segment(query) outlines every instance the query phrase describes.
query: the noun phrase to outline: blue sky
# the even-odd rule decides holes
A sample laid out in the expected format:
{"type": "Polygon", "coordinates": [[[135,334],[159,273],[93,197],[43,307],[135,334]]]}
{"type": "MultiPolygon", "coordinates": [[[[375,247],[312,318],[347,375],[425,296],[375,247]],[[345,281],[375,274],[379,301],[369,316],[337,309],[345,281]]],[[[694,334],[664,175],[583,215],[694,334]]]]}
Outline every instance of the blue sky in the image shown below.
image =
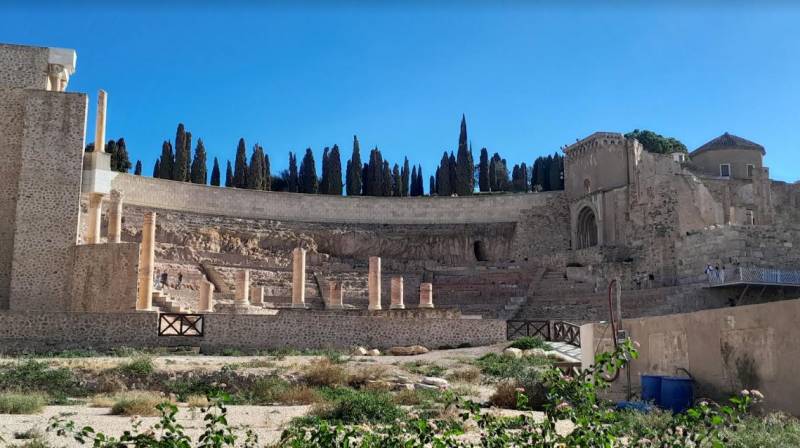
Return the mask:
{"type": "Polygon", "coordinates": [[[109,92],[108,138],[125,136],[133,160],[142,159],[145,174],[150,174],[163,140],[173,139],[178,121],[204,141],[211,158],[232,159],[239,136],[262,145],[270,156],[274,173],[287,166],[287,152],[313,147],[319,163],[322,148],[338,143],[349,159],[353,134],[358,134],[363,154],[376,144],[391,162],[400,162],[405,154],[430,176],[443,151],[456,149],[460,116],[465,112],[476,158],[482,146],[514,163],[531,161],[595,131],[628,131],[640,127],[679,138],[691,149],[727,131],[765,145],[772,178],[788,181],[800,180],[799,126],[800,122],[800,8],[787,3],[710,3],[682,2],[648,6],[633,2],[568,3],[524,2],[445,2],[433,7],[424,2],[388,3],[362,8],[355,2],[274,3],[266,5],[233,1],[222,7],[206,2],[123,4],[21,3],[4,6],[0,20],[0,42],[75,48],[79,64],[68,90],[90,93],[89,137],[93,135],[95,91],[101,87],[109,92]]]}

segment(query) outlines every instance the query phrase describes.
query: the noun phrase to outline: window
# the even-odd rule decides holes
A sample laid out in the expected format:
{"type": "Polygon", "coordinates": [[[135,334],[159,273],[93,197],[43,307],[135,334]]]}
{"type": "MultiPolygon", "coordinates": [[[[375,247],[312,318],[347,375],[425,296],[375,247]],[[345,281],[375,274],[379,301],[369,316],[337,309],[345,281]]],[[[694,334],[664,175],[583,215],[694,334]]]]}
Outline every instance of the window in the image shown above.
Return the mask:
{"type": "Polygon", "coordinates": [[[753,164],[748,164],[746,165],[747,171],[747,177],[751,178],[753,177],[755,168],[753,164]]]}
{"type": "Polygon", "coordinates": [[[754,225],[755,223],[754,216],[754,212],[751,210],[746,210],[745,214],[746,224],[750,225],[754,225]]]}
{"type": "Polygon", "coordinates": [[[720,164],[720,176],[723,177],[730,177],[730,171],[731,165],[729,164],[720,164]]]}

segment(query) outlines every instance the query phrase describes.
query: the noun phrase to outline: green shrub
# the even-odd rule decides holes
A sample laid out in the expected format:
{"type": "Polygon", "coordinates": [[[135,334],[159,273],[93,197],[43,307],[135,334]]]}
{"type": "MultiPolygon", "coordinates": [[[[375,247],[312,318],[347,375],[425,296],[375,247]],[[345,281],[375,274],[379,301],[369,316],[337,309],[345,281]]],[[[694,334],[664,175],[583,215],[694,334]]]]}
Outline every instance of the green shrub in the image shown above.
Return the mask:
{"type": "Polygon", "coordinates": [[[412,373],[427,376],[432,376],[437,377],[441,376],[445,373],[446,369],[438,365],[426,361],[416,360],[418,361],[407,362],[402,365],[405,369],[412,373]]]}
{"type": "Polygon", "coordinates": [[[156,406],[168,400],[159,394],[152,392],[134,392],[119,395],[111,408],[111,414],[129,416],[137,415],[142,416],[156,416],[160,414],[156,406]]]}
{"type": "Polygon", "coordinates": [[[138,355],[129,361],[120,365],[117,369],[119,372],[127,376],[143,378],[151,374],[156,370],[151,356],[143,355],[138,355]]]}
{"type": "Polygon", "coordinates": [[[304,369],[303,376],[304,381],[310,386],[323,387],[333,387],[345,384],[347,380],[347,373],[343,367],[334,363],[326,358],[317,361],[313,362],[304,369]]]}
{"type": "Polygon", "coordinates": [[[509,347],[518,349],[523,350],[535,349],[551,350],[552,347],[545,341],[541,337],[537,336],[529,337],[531,336],[527,336],[518,339],[513,342],[509,347]]]}
{"type": "Polygon", "coordinates": [[[50,396],[53,403],[64,403],[67,397],[83,397],[88,395],[86,388],[82,386],[80,381],[70,369],[64,367],[56,368],[51,368],[43,362],[30,359],[0,366],[0,390],[16,390],[22,392],[44,392],[50,396]]]}
{"type": "Polygon", "coordinates": [[[0,414],[30,414],[39,413],[47,402],[46,397],[41,394],[34,393],[2,392],[0,395],[0,414]]]}
{"type": "Polygon", "coordinates": [[[482,373],[493,376],[500,379],[517,378],[525,371],[532,369],[542,369],[550,366],[552,362],[546,358],[529,356],[518,358],[491,353],[477,359],[476,362],[482,373]]]}
{"type": "Polygon", "coordinates": [[[350,389],[339,389],[336,393],[337,397],[333,402],[315,406],[312,410],[312,415],[327,420],[349,424],[354,423],[392,423],[404,415],[403,411],[395,404],[390,394],[384,392],[368,391],[357,391],[350,389]]]}
{"type": "Polygon", "coordinates": [[[288,390],[290,386],[288,382],[275,375],[260,377],[243,393],[246,401],[253,404],[264,405],[276,403],[279,401],[279,397],[288,390]]]}
{"type": "Polygon", "coordinates": [[[748,417],[734,429],[726,430],[724,434],[728,439],[727,448],[774,447],[800,447],[800,419],[779,413],[774,413],[763,417],[748,417]]]}

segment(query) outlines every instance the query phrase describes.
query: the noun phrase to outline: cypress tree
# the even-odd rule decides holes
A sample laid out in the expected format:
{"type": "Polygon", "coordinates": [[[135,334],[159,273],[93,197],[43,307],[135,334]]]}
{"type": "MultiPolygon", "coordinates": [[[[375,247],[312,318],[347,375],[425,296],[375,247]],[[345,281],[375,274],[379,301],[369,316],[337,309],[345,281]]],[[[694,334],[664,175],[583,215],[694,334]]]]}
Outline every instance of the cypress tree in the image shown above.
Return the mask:
{"type": "Polygon", "coordinates": [[[213,186],[220,186],[220,170],[217,158],[215,156],[213,163],[213,165],[211,175],[210,184],[213,186]]]}
{"type": "Polygon", "coordinates": [[[392,192],[394,197],[399,197],[403,196],[403,190],[404,188],[399,166],[395,163],[392,170],[392,182],[393,190],[392,192]]]}
{"type": "Polygon", "coordinates": [[[330,148],[326,146],[323,151],[322,162],[321,164],[322,168],[322,173],[319,186],[319,194],[329,194],[329,172],[328,174],[329,166],[328,167],[329,159],[329,154],[330,148]]]}
{"type": "Polygon", "coordinates": [[[362,190],[362,164],[360,154],[360,146],[357,138],[354,134],[353,143],[353,148],[351,157],[347,165],[348,168],[346,174],[346,192],[348,196],[356,196],[361,194],[362,190]]]}
{"type": "Polygon", "coordinates": [[[236,188],[247,188],[248,184],[247,179],[247,174],[248,168],[245,144],[244,138],[240,138],[237,148],[233,178],[233,186],[236,188]]]}
{"type": "Polygon", "coordinates": [[[369,193],[369,182],[368,184],[369,178],[369,163],[364,163],[361,170],[362,188],[362,195],[367,196],[369,193]]]}
{"type": "Polygon", "coordinates": [[[368,166],[366,179],[367,195],[374,196],[383,196],[385,191],[384,186],[384,177],[383,162],[382,155],[376,146],[370,153],[370,158],[368,166]]]}
{"type": "Polygon", "coordinates": [[[484,192],[490,192],[490,172],[488,152],[486,148],[482,148],[480,153],[479,168],[479,191],[484,192]]]}
{"type": "Polygon", "coordinates": [[[305,193],[318,193],[318,181],[313,153],[311,148],[307,148],[303,159],[300,166],[299,175],[299,180],[300,192],[305,193]]]}
{"type": "Polygon", "coordinates": [[[500,168],[498,178],[498,182],[500,183],[500,187],[501,191],[510,191],[509,175],[508,166],[506,159],[501,159],[500,164],[500,168]]]}
{"type": "Polygon", "coordinates": [[[121,172],[126,173],[130,170],[132,165],[129,159],[129,156],[124,138],[120,138],[116,143],[116,150],[115,154],[112,154],[112,161],[111,163],[114,168],[111,169],[121,172]],[[116,161],[114,160],[116,157],[116,161]]]}
{"type": "Polygon", "coordinates": [[[264,180],[262,189],[266,191],[272,191],[272,181],[270,161],[268,154],[265,153],[262,147],[262,176],[264,180]]]}
{"type": "Polygon", "coordinates": [[[561,185],[562,181],[561,178],[562,162],[561,157],[557,152],[551,157],[549,157],[548,174],[550,190],[558,190],[563,189],[561,185]]]}
{"type": "Polygon", "coordinates": [[[287,181],[287,187],[289,192],[299,192],[299,180],[297,164],[296,155],[291,152],[289,154],[289,171],[287,181]]]}
{"type": "Polygon", "coordinates": [[[525,192],[529,191],[528,190],[528,172],[527,165],[523,162],[520,166],[520,191],[525,192]]]}
{"type": "Polygon", "coordinates": [[[442,157],[439,168],[438,167],[436,178],[436,191],[439,196],[450,196],[452,192],[450,180],[451,179],[450,170],[450,160],[446,151],[445,151],[442,157]]]}
{"type": "Polygon", "coordinates": [[[116,142],[112,139],[107,142],[104,146],[104,151],[111,155],[110,160],[110,170],[117,171],[117,151],[116,142]]]}
{"type": "Polygon", "coordinates": [[[417,173],[416,166],[414,166],[411,171],[410,180],[410,188],[409,195],[412,196],[417,196],[417,173]]]}
{"type": "Polygon", "coordinates": [[[162,145],[162,153],[160,161],[159,172],[159,177],[163,179],[172,179],[174,160],[173,149],[171,143],[168,141],[164,141],[162,145]]]}
{"type": "Polygon", "coordinates": [[[383,163],[381,172],[382,176],[382,185],[381,196],[388,197],[393,195],[393,184],[392,171],[388,161],[384,160],[383,163]]]}
{"type": "MultiPolygon", "coordinates": [[[[424,192],[423,179],[424,179],[421,165],[419,165],[417,171],[417,187],[416,185],[417,196],[424,196],[424,192]]],[[[431,194],[433,194],[433,190],[432,189],[431,194]]]]}
{"type": "Polygon", "coordinates": [[[498,191],[497,185],[497,169],[496,160],[494,156],[489,160],[489,187],[490,191],[498,191]]]}
{"type": "Polygon", "coordinates": [[[186,131],[186,148],[185,150],[186,154],[184,170],[186,176],[184,180],[188,183],[191,179],[191,173],[192,151],[192,136],[191,132],[186,131]]]}
{"type": "Polygon", "coordinates": [[[185,170],[188,164],[189,156],[187,146],[186,132],[183,124],[179,123],[176,133],[175,144],[175,153],[172,178],[174,180],[183,181],[187,181],[189,173],[185,170]]]}
{"type": "Polygon", "coordinates": [[[233,171],[231,165],[231,163],[228,159],[226,169],[226,173],[225,186],[228,187],[233,187],[234,183],[234,178],[233,171]]]}
{"type": "Polygon", "coordinates": [[[194,153],[194,157],[192,161],[190,173],[190,179],[192,183],[201,184],[205,185],[207,182],[207,166],[206,153],[202,139],[198,139],[194,153]]]}
{"type": "Polygon", "coordinates": [[[519,187],[520,179],[520,170],[519,165],[515,164],[513,167],[512,172],[512,191],[516,192],[520,190],[520,185],[519,187]]]}
{"type": "Polygon", "coordinates": [[[403,167],[401,173],[402,182],[401,195],[404,196],[409,196],[410,192],[410,186],[411,188],[410,180],[409,163],[407,157],[403,159],[404,161],[403,167]]]}
{"type": "Polygon", "coordinates": [[[453,185],[454,192],[460,196],[465,195],[471,195],[474,191],[474,164],[470,148],[468,147],[467,132],[465,116],[462,113],[462,118],[457,153],[457,158],[454,158],[455,162],[455,181],[453,185]]]}
{"type": "Polygon", "coordinates": [[[247,180],[247,188],[254,190],[261,190],[263,186],[263,161],[262,163],[263,152],[257,143],[253,147],[251,156],[246,176],[247,180]]]}
{"type": "Polygon", "coordinates": [[[334,145],[329,155],[328,162],[328,182],[329,180],[328,194],[337,195],[342,195],[343,191],[342,172],[340,149],[339,149],[338,145],[334,145]]]}
{"type": "Polygon", "coordinates": [[[141,176],[142,170],[142,165],[140,160],[137,160],[134,170],[134,175],[138,175],[141,176]]]}
{"type": "Polygon", "coordinates": [[[438,188],[436,184],[434,176],[430,176],[429,181],[429,195],[433,195],[437,192],[438,188]]]}
{"type": "Polygon", "coordinates": [[[450,194],[457,193],[456,189],[457,187],[458,179],[457,166],[457,162],[455,156],[451,150],[448,161],[449,167],[450,194]]]}
{"type": "Polygon", "coordinates": [[[548,156],[543,160],[544,168],[544,175],[542,181],[542,191],[551,191],[551,186],[550,182],[551,180],[552,156],[548,156]]]}
{"type": "Polygon", "coordinates": [[[153,174],[152,177],[155,178],[160,178],[160,159],[156,159],[153,170],[153,174]]]}

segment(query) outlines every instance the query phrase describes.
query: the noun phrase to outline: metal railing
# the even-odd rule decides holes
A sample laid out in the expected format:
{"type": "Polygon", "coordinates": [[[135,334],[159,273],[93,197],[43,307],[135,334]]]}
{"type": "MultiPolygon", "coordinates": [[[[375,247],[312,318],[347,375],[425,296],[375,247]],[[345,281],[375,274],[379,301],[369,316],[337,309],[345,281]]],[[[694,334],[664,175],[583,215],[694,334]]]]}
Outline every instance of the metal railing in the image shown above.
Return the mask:
{"type": "Polygon", "coordinates": [[[709,284],[712,286],[716,286],[732,284],[754,284],[777,285],[800,286],[800,271],[792,271],[766,268],[744,267],[737,267],[731,270],[727,269],[717,270],[707,273],[709,284]]]}
{"type": "Polygon", "coordinates": [[[507,320],[507,339],[511,340],[522,337],[533,337],[537,336],[541,337],[545,340],[550,340],[550,321],[546,320],[507,320]]]}
{"type": "Polygon", "coordinates": [[[563,342],[580,348],[580,326],[566,321],[534,320],[507,320],[507,338],[511,340],[522,337],[533,337],[538,336],[547,341],[556,342],[563,342]]]}
{"type": "Polygon", "coordinates": [[[159,321],[158,336],[180,336],[203,337],[204,333],[204,316],[200,314],[184,314],[164,313],[159,315],[159,321]]]}
{"type": "Polygon", "coordinates": [[[560,341],[577,347],[581,347],[580,336],[580,326],[564,321],[553,322],[553,341],[560,341]]]}

